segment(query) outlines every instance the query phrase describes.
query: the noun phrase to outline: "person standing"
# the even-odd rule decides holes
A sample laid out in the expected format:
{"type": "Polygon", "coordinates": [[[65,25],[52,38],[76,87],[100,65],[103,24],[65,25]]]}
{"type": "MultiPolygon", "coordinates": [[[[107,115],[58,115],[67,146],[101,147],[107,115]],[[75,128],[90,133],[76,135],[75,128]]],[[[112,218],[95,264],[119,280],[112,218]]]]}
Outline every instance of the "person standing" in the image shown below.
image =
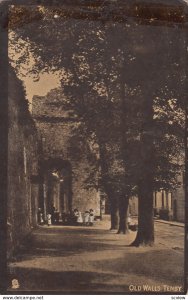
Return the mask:
{"type": "Polygon", "coordinates": [[[94,220],[94,213],[93,209],[90,209],[89,212],[89,225],[92,226],[93,226],[94,220]]]}
{"type": "Polygon", "coordinates": [[[73,212],[74,218],[74,225],[77,225],[78,223],[78,221],[79,213],[77,208],[75,208],[73,212]]]}
{"type": "Polygon", "coordinates": [[[89,211],[85,211],[84,216],[84,225],[88,226],[89,224],[89,217],[90,215],[89,211]]]}
{"type": "Polygon", "coordinates": [[[79,211],[78,212],[78,216],[77,221],[78,225],[82,225],[83,223],[82,213],[79,211]]]}
{"type": "Polygon", "coordinates": [[[39,225],[43,225],[44,223],[43,214],[41,208],[38,208],[38,223],[39,225]]]}
{"type": "Polygon", "coordinates": [[[48,226],[52,225],[51,214],[48,213],[47,216],[47,222],[48,226]]]}

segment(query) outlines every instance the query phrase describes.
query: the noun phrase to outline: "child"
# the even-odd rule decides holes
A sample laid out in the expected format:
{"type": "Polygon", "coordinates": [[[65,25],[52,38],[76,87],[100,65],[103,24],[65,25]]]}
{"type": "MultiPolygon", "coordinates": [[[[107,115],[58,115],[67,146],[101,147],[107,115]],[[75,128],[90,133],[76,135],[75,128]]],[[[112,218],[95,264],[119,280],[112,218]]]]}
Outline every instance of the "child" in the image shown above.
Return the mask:
{"type": "Polygon", "coordinates": [[[83,220],[81,212],[79,210],[78,215],[77,221],[78,225],[82,225],[83,224],[83,220]]]}
{"type": "Polygon", "coordinates": [[[90,214],[89,211],[85,211],[84,216],[84,223],[87,227],[89,224],[89,218],[90,214]]]}
{"type": "Polygon", "coordinates": [[[42,211],[39,216],[40,223],[38,224],[43,225],[44,223],[42,211]]]}
{"type": "Polygon", "coordinates": [[[39,225],[40,225],[44,224],[43,215],[41,208],[38,208],[38,221],[39,225]]]}
{"type": "Polygon", "coordinates": [[[93,209],[90,209],[89,212],[89,225],[92,226],[93,226],[94,220],[94,214],[93,209]]]}
{"type": "Polygon", "coordinates": [[[47,222],[48,226],[52,225],[51,216],[51,214],[47,214],[47,222]]]}
{"type": "Polygon", "coordinates": [[[73,214],[74,218],[73,216],[74,225],[78,225],[78,220],[79,214],[78,209],[74,209],[73,214]]]}

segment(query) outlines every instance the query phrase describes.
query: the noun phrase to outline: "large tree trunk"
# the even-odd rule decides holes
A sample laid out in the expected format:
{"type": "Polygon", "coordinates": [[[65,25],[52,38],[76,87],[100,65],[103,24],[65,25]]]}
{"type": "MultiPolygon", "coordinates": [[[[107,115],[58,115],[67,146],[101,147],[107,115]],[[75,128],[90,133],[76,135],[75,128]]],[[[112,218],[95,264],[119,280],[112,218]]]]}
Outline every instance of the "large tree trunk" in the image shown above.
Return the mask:
{"type": "Polygon", "coordinates": [[[110,184],[109,183],[109,174],[108,155],[104,142],[99,140],[99,150],[101,161],[101,172],[103,180],[103,187],[106,194],[108,198],[108,200],[110,204],[110,208],[111,224],[110,230],[114,230],[118,229],[118,223],[119,219],[118,214],[118,199],[115,192],[116,188],[110,184]]]}
{"type": "Polygon", "coordinates": [[[138,246],[137,247],[141,245],[146,246],[152,246],[154,242],[154,229],[153,208],[153,192],[152,190],[147,183],[143,183],[143,184],[140,188],[138,198],[139,196],[138,215],[139,213],[138,220],[138,230],[137,235],[135,241],[130,245],[134,246],[138,246]]]}
{"type": "Polygon", "coordinates": [[[111,225],[110,230],[114,230],[118,229],[119,218],[118,215],[118,205],[116,199],[112,199],[110,203],[111,220],[111,225]]]}
{"type": "Polygon", "coordinates": [[[154,242],[154,231],[153,208],[153,196],[154,172],[154,163],[155,159],[154,155],[153,134],[153,105],[152,96],[148,97],[148,95],[143,95],[142,112],[143,121],[142,126],[140,144],[140,173],[138,185],[138,193],[139,207],[138,211],[139,215],[138,220],[138,232],[135,240],[132,244],[133,246],[146,245],[152,246],[154,242]]]}
{"type": "Polygon", "coordinates": [[[124,234],[128,233],[128,229],[127,216],[129,202],[129,198],[126,196],[125,196],[120,197],[119,202],[119,225],[117,234],[123,233],[124,234]]]}
{"type": "Polygon", "coordinates": [[[119,218],[118,213],[118,203],[117,199],[118,200],[115,195],[115,193],[112,188],[112,187],[107,186],[109,187],[105,189],[107,190],[106,191],[110,205],[110,211],[111,221],[111,225],[110,230],[114,230],[118,229],[119,218]]]}
{"type": "MultiPolygon", "coordinates": [[[[154,229],[153,208],[153,180],[152,165],[151,161],[146,159],[145,161],[144,159],[145,164],[142,169],[143,170],[143,174],[142,179],[139,184],[138,199],[138,232],[135,241],[131,244],[132,246],[147,245],[152,246],[154,242],[154,229]]],[[[146,153],[148,153],[148,157],[149,157],[149,153],[147,150],[146,153]]],[[[152,152],[152,149],[149,150],[152,152]]]]}

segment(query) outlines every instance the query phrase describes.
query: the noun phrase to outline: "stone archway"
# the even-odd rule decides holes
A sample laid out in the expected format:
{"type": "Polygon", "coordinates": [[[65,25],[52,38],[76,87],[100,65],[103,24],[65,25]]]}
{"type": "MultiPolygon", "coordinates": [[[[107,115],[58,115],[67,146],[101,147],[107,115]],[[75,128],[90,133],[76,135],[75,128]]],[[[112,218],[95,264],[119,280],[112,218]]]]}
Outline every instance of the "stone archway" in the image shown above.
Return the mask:
{"type": "Polygon", "coordinates": [[[43,191],[42,208],[44,212],[44,217],[46,220],[46,215],[54,210],[58,211],[62,216],[62,213],[70,213],[72,206],[72,173],[70,161],[66,161],[60,158],[51,158],[44,161],[42,165],[43,181],[43,191]]]}

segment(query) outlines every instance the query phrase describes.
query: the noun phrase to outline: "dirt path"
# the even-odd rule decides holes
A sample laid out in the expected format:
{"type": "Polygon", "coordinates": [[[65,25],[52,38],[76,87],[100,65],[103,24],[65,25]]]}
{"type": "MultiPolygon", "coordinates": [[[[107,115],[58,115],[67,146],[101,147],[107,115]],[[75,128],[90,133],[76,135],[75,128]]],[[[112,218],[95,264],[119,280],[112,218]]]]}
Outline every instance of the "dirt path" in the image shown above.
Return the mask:
{"type": "Polygon", "coordinates": [[[184,267],[183,242],[183,229],[171,227],[165,224],[156,224],[156,246],[150,247],[133,248],[128,246],[135,237],[134,231],[127,235],[118,235],[108,230],[109,224],[104,221],[96,223],[95,227],[90,228],[78,227],[41,227],[34,231],[23,248],[17,255],[15,261],[9,264],[10,282],[13,278],[17,278],[20,285],[19,291],[60,291],[63,293],[112,293],[116,292],[123,293],[130,293],[145,292],[145,285],[149,285],[149,291],[162,293],[167,292],[165,285],[174,288],[183,286],[183,271],[184,267]],[[178,234],[177,243],[176,242],[175,234],[178,234]]]}

